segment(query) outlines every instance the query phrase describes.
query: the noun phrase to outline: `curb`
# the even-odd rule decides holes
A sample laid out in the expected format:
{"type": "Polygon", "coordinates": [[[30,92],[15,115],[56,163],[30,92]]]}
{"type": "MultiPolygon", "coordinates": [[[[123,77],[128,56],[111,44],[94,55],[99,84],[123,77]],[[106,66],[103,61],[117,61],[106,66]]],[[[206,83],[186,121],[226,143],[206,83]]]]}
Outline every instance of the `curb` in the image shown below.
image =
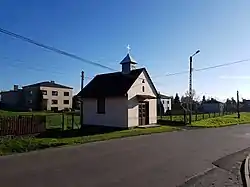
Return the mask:
{"type": "Polygon", "coordinates": [[[246,187],[250,187],[250,177],[249,173],[250,175],[249,170],[249,163],[250,155],[248,155],[245,160],[244,167],[244,175],[246,186],[246,187]]]}

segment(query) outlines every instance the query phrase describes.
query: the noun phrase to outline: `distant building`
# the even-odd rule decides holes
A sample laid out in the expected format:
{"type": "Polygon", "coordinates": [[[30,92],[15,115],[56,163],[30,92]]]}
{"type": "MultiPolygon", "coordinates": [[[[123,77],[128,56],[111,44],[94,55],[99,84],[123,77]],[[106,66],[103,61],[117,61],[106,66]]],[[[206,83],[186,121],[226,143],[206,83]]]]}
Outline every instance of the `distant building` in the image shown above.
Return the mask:
{"type": "Polygon", "coordinates": [[[51,110],[55,111],[62,110],[68,108],[72,108],[72,88],[70,87],[58,84],[53,81],[45,81],[47,82],[42,82],[22,87],[24,88],[19,90],[17,85],[14,86],[14,90],[9,91],[5,92],[1,92],[1,99],[2,107],[7,108],[5,109],[26,110],[51,110]]]}
{"type": "Polygon", "coordinates": [[[172,102],[171,104],[172,97],[160,94],[159,93],[157,101],[158,109],[158,115],[164,115],[166,112],[171,110],[172,102]]]}
{"type": "Polygon", "coordinates": [[[241,111],[246,112],[250,112],[250,100],[244,99],[243,100],[240,105],[241,105],[240,108],[241,111]]]}
{"type": "Polygon", "coordinates": [[[214,99],[213,99],[206,101],[201,104],[201,108],[202,112],[209,113],[220,113],[218,112],[222,113],[224,110],[224,108],[225,104],[218,101],[214,99]]]}
{"type": "Polygon", "coordinates": [[[249,107],[250,107],[250,100],[244,99],[243,100],[243,104],[249,107]]]}
{"type": "Polygon", "coordinates": [[[14,89],[9,91],[4,91],[0,92],[0,96],[1,100],[0,101],[0,105],[1,109],[8,109],[13,110],[11,109],[19,110],[23,110],[23,100],[21,99],[23,94],[22,89],[19,89],[17,85],[14,85],[14,89]]]}

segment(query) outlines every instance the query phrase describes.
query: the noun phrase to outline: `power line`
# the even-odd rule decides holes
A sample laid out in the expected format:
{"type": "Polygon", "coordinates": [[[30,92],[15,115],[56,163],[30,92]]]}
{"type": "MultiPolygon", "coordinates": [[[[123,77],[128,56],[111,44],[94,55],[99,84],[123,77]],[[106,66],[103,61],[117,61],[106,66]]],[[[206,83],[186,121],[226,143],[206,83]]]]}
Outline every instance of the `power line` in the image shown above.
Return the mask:
{"type": "Polygon", "coordinates": [[[160,78],[164,77],[178,75],[187,73],[190,71],[183,71],[179,72],[173,73],[162,75],[154,76],[151,78],[155,78],[162,77],[160,78]]]}
{"type": "Polygon", "coordinates": [[[53,47],[46,45],[31,39],[20,35],[9,31],[2,28],[0,28],[0,32],[7,35],[14,37],[21,40],[35,45],[49,50],[60,54],[63,55],[70,57],[74,59],[76,59],[89,64],[100,67],[110,70],[115,71],[114,69],[104,65],[91,61],[70,53],[53,47]]]}
{"type": "Polygon", "coordinates": [[[218,65],[207,67],[193,70],[196,71],[202,71],[206,70],[213,69],[221,67],[228,66],[241,63],[244,62],[250,61],[250,59],[247,59],[243,60],[233,62],[227,63],[226,63],[218,65]]]}
{"type": "MultiPolygon", "coordinates": [[[[63,55],[70,57],[74,59],[76,59],[89,64],[113,71],[118,71],[114,69],[96,62],[91,61],[83,58],[71,53],[58,49],[54,47],[49,46],[36,41],[21,35],[15,33],[4,29],[2,28],[0,28],[0,32],[7,35],[14,37],[21,40],[35,45],[49,50],[57,53],[63,55]]],[[[132,75],[128,75],[126,76],[133,77],[132,75]]],[[[145,80],[142,78],[138,78],[143,80],[145,80]]]]}
{"type": "MultiPolygon", "coordinates": [[[[96,62],[91,61],[83,58],[71,53],[58,49],[57,48],[46,45],[31,39],[12,32],[4,29],[2,28],[0,28],[0,32],[7,35],[14,37],[21,40],[35,45],[49,50],[62,55],[70,57],[92,65],[104,68],[109,70],[116,71],[118,71],[114,69],[96,62]]],[[[250,59],[244,59],[246,60],[242,60],[229,63],[222,64],[214,66],[207,67],[198,69],[194,69],[194,71],[203,71],[205,70],[217,68],[227,66],[244,62],[249,61],[250,61],[250,59]]],[[[190,71],[181,71],[183,72],[172,73],[164,75],[154,76],[152,78],[162,77],[178,75],[187,73],[190,71]]],[[[142,79],[144,78],[139,78],[142,79]]],[[[130,76],[129,74],[128,76],[130,76]]]]}
{"type": "MultiPolygon", "coordinates": [[[[199,71],[203,71],[211,69],[215,69],[216,68],[228,66],[241,63],[244,62],[250,61],[250,59],[243,59],[245,60],[241,60],[228,63],[221,64],[213,66],[203,67],[205,68],[194,69],[194,71],[199,72],[199,71]]],[[[178,75],[187,73],[190,71],[183,71],[179,72],[173,73],[162,75],[154,76],[151,78],[156,78],[160,77],[162,78],[164,77],[178,75]]]]}
{"type": "MultiPolygon", "coordinates": [[[[47,71],[47,69],[39,67],[32,67],[28,66],[24,67],[21,65],[26,62],[19,60],[12,60],[18,62],[19,62],[21,63],[13,64],[9,64],[11,63],[5,64],[4,65],[5,67],[16,68],[22,68],[33,71],[42,72],[43,72],[47,71]]],[[[61,75],[65,74],[65,73],[57,71],[50,71],[50,73],[57,74],[61,74],[61,75]]],[[[8,59],[10,58],[4,57],[2,58],[4,59],[8,59]]]]}

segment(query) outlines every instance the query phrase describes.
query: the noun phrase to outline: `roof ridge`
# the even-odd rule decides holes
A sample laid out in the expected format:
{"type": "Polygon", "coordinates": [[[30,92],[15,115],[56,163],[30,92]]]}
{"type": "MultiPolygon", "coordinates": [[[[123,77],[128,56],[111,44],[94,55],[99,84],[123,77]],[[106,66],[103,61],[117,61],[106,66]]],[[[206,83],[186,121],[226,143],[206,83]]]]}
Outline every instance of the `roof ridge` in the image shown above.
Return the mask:
{"type": "Polygon", "coordinates": [[[23,88],[28,87],[40,86],[49,87],[56,87],[60,88],[58,87],[64,88],[73,89],[72,87],[66,86],[62,84],[57,83],[54,81],[40,81],[42,82],[38,82],[33,84],[25,85],[27,86],[22,86],[23,88]],[[42,85],[44,84],[49,84],[47,85],[42,85]]]}
{"type": "MultiPolygon", "coordinates": [[[[119,71],[115,72],[105,73],[98,74],[94,77],[104,75],[117,74],[122,74],[127,75],[125,74],[121,71],[119,71]]],[[[141,67],[143,68],[139,68],[131,70],[130,72],[132,72],[142,70],[147,68],[141,67]]],[[[126,74],[129,75],[129,74],[130,73],[126,74]]]]}

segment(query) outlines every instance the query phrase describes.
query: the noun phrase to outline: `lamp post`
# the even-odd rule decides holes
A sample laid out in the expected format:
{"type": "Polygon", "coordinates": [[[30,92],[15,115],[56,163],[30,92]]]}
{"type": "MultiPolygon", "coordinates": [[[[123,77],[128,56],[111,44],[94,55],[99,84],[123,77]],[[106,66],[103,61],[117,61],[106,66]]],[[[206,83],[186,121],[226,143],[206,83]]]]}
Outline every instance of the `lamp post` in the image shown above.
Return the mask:
{"type": "Polygon", "coordinates": [[[201,51],[199,50],[197,50],[194,54],[190,56],[189,60],[190,64],[190,68],[189,81],[189,107],[190,111],[189,116],[189,123],[191,126],[192,118],[192,103],[193,99],[192,92],[192,73],[193,69],[192,65],[193,57],[201,51]]]}

